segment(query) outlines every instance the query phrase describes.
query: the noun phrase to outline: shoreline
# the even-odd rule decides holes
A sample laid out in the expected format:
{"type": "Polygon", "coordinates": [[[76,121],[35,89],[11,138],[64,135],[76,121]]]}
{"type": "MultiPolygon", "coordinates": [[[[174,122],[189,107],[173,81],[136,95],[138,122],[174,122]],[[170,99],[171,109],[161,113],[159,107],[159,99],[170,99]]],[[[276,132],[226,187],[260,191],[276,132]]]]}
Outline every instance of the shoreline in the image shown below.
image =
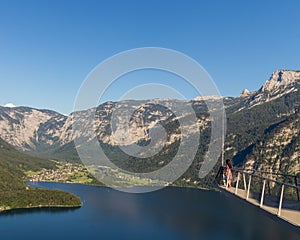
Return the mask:
{"type": "MultiPolygon", "coordinates": [[[[75,209],[79,208],[83,206],[83,202],[81,200],[78,196],[73,194],[75,196],[80,199],[80,204],[76,205],[77,204],[71,205],[60,205],[42,204],[30,206],[15,207],[5,206],[0,206],[0,215],[4,213],[9,212],[16,210],[16,211],[20,210],[28,210],[33,209],[31,210],[38,209],[62,209],[60,210],[67,209],[75,209]]],[[[40,183],[38,182],[24,181],[24,183],[27,187],[36,188],[34,187],[29,185],[28,183],[40,183]]],[[[65,191],[61,191],[71,195],[72,193],[65,191]]],[[[49,190],[51,189],[41,188],[37,188],[40,189],[49,190]]],[[[53,181],[52,183],[54,183],[53,181]]],[[[59,183],[58,181],[57,183],[59,183]]],[[[67,184],[66,182],[65,184],[67,184]]]]}
{"type": "Polygon", "coordinates": [[[65,205],[42,205],[26,207],[19,207],[6,209],[0,210],[0,215],[4,213],[8,213],[14,211],[31,210],[35,210],[52,209],[57,209],[64,210],[81,208],[83,204],[82,202],[82,204],[77,206],[65,205]]]}
{"type": "MultiPolygon", "coordinates": [[[[219,189],[215,187],[211,188],[200,187],[190,186],[186,186],[168,185],[164,186],[154,185],[145,185],[147,186],[139,185],[131,185],[133,186],[129,186],[126,188],[139,187],[153,187],[158,186],[164,188],[169,187],[184,188],[191,189],[195,189],[209,191],[213,191],[220,192],[220,190],[219,189]]],[[[88,183],[70,182],[49,181],[48,181],[27,181],[24,183],[27,185],[26,183],[52,183],[71,184],[76,184],[90,186],[98,187],[102,187],[114,189],[118,190],[120,188],[116,187],[111,187],[107,186],[104,184],[101,185],[88,183]]]]}
{"type": "MultiPolygon", "coordinates": [[[[14,211],[30,210],[34,210],[41,209],[39,210],[46,209],[58,209],[62,210],[75,209],[81,208],[83,206],[83,202],[81,202],[81,204],[77,206],[67,205],[39,205],[37,206],[19,207],[5,209],[1,209],[1,206],[0,209],[0,215],[4,213],[6,213],[14,211]]],[[[103,184],[103,185],[92,184],[88,183],[66,182],[48,181],[40,181],[36,182],[30,181],[26,181],[25,183],[27,186],[34,187],[34,186],[27,184],[29,183],[33,184],[44,183],[51,183],[70,184],[74,184],[90,186],[94,187],[98,187],[109,188],[114,189],[103,184]]],[[[215,188],[210,188],[212,189],[202,187],[186,186],[167,185],[169,186],[163,186],[163,188],[169,187],[176,188],[183,188],[199,190],[210,191],[214,191],[218,192],[219,190],[215,188]]],[[[145,187],[143,186],[128,186],[128,188],[133,187],[145,187]]],[[[120,191],[117,188],[116,189],[116,190],[120,191]]],[[[40,188],[43,189],[47,189],[45,188],[40,188]]]]}

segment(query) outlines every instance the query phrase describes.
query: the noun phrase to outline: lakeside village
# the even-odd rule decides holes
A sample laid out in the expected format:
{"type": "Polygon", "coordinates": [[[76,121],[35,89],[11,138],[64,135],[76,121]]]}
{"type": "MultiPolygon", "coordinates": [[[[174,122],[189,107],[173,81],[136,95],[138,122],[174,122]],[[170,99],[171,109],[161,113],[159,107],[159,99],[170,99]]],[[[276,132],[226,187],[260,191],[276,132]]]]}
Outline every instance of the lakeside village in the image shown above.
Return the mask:
{"type": "MultiPolygon", "coordinates": [[[[56,169],[42,169],[38,171],[26,171],[26,180],[32,182],[53,182],[76,183],[85,184],[102,185],[101,179],[108,178],[112,178],[116,179],[115,183],[122,185],[134,186],[153,185],[162,185],[166,186],[170,184],[169,183],[151,179],[141,178],[137,176],[133,176],[108,167],[100,166],[94,167],[90,169],[96,174],[94,175],[100,176],[100,182],[96,180],[84,165],[77,163],[73,163],[59,162],[55,161],[56,169]]],[[[183,179],[184,182],[189,183],[191,179],[183,179]]]]}
{"type": "Polygon", "coordinates": [[[74,163],[73,164],[60,162],[55,161],[56,165],[56,169],[44,169],[44,168],[38,171],[28,171],[26,172],[27,178],[30,182],[56,182],[77,183],[88,184],[93,182],[93,178],[88,171],[82,164],[78,164],[74,163]]]}

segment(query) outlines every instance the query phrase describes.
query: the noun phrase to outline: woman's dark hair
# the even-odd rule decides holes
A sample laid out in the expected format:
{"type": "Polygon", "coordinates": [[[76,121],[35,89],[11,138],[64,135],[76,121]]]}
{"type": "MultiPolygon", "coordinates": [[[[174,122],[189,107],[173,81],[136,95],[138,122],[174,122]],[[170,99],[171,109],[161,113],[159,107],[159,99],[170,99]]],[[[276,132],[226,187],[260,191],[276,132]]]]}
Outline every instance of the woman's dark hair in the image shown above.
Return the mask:
{"type": "Polygon", "coordinates": [[[230,166],[228,167],[231,168],[232,168],[232,164],[230,160],[228,158],[226,161],[226,165],[230,166]]]}

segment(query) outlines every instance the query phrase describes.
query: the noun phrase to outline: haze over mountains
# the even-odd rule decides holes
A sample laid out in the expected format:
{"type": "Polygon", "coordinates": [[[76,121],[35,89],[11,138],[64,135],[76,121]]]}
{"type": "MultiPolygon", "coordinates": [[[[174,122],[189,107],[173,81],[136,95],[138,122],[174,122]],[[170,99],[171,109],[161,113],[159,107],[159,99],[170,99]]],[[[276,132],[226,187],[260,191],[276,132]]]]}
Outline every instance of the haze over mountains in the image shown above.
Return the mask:
{"type": "MultiPolygon", "coordinates": [[[[276,70],[258,91],[252,92],[245,90],[237,97],[223,97],[227,118],[227,135],[225,143],[225,157],[234,159],[235,164],[272,171],[296,174],[300,172],[300,140],[299,136],[300,126],[299,120],[300,96],[299,92],[300,86],[300,71],[282,70],[276,70]]],[[[197,124],[190,127],[191,135],[197,126],[200,130],[203,146],[199,146],[199,150],[193,168],[197,169],[203,158],[210,130],[210,120],[205,101],[200,97],[190,101],[184,101],[165,99],[158,100],[157,104],[149,104],[144,101],[107,102],[98,106],[96,113],[97,136],[100,143],[113,148],[117,155],[124,157],[118,149],[118,145],[129,145],[135,143],[146,143],[149,139],[149,130],[159,123],[167,129],[167,141],[162,156],[157,158],[160,162],[175,152],[176,144],[180,143],[180,127],[174,114],[164,106],[191,104],[195,111],[198,120],[197,124]],[[131,139],[127,138],[122,142],[115,143],[110,124],[113,111],[129,104],[138,107],[131,120],[131,139]]],[[[0,137],[20,151],[32,152],[52,158],[63,159],[77,159],[76,152],[72,141],[80,136],[72,130],[73,113],[68,116],[49,110],[40,110],[27,107],[0,107],[0,137]]],[[[117,127],[115,134],[123,135],[122,129],[117,127]]],[[[196,178],[196,174],[191,173],[192,170],[187,173],[190,178],[196,178]]],[[[84,124],[85,112],[82,111],[82,123],[84,124]]],[[[212,102],[220,100],[212,98],[212,102]]],[[[122,116],[118,121],[122,122],[122,116]]]]}

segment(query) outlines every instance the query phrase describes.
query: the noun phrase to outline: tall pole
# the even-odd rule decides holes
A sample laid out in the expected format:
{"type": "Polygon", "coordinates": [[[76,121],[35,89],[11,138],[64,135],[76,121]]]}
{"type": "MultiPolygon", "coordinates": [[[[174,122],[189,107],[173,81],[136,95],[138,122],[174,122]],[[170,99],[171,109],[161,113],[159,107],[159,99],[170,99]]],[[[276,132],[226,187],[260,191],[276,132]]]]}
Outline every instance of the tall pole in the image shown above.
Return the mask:
{"type": "Polygon", "coordinates": [[[280,217],[281,215],[281,211],[283,198],[284,190],[284,184],[282,184],[281,192],[279,204],[278,211],[277,215],[280,217]]]}
{"type": "Polygon", "coordinates": [[[224,134],[225,136],[225,131],[224,126],[225,128],[224,123],[224,117],[223,115],[222,122],[222,145],[221,160],[222,166],[224,166],[224,143],[225,139],[224,134]]]}
{"type": "MultiPolygon", "coordinates": [[[[224,166],[224,142],[222,139],[222,146],[221,159],[222,166],[224,166]]],[[[221,137],[224,138],[224,136],[221,137]]]]}

